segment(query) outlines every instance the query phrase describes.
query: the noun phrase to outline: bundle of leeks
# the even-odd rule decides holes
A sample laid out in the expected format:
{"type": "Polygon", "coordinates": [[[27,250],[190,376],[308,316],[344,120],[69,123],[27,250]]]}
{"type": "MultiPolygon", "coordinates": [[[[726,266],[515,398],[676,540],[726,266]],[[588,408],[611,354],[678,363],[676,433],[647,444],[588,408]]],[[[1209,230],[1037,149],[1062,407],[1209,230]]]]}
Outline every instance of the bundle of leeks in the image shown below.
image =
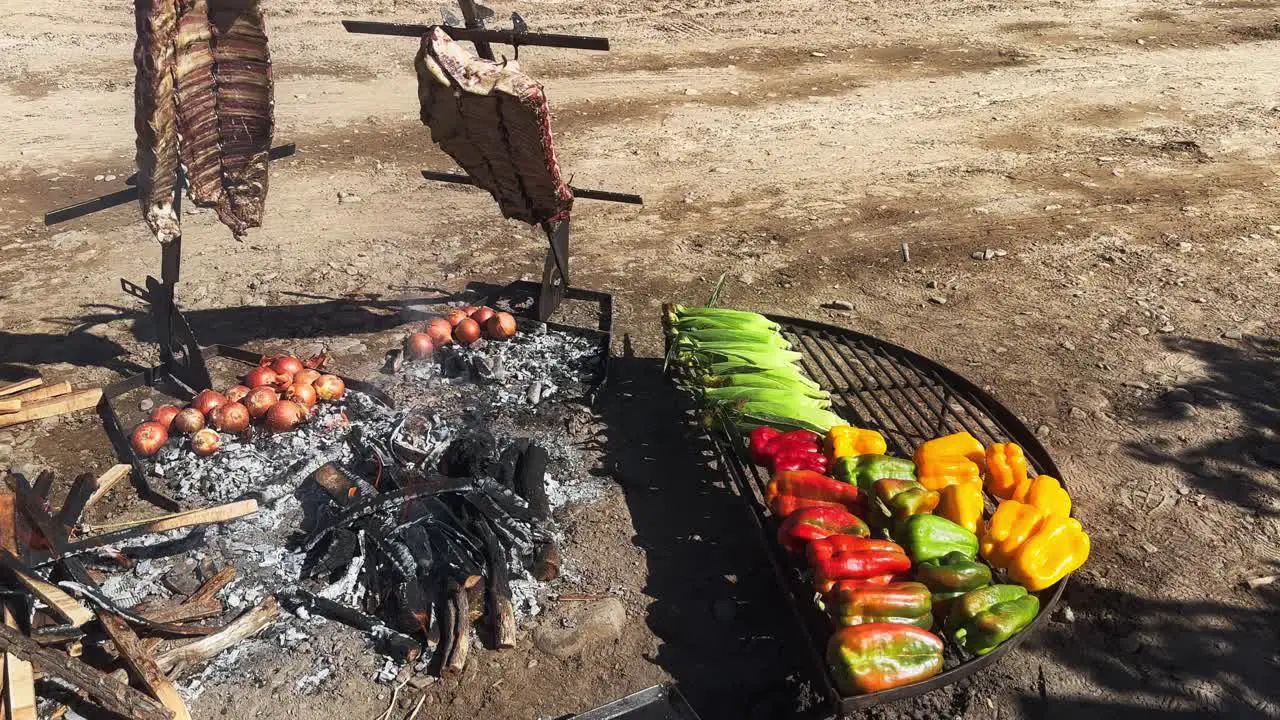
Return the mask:
{"type": "Polygon", "coordinates": [[[757,313],[718,307],[690,307],[670,303],[663,307],[663,324],[669,343],[668,364],[683,386],[690,390],[706,409],[709,422],[719,414],[746,432],[762,425],[782,429],[802,429],[824,434],[833,426],[847,424],[830,410],[830,395],[804,374],[799,365],[802,354],[792,350],[777,324],[757,313]]]}

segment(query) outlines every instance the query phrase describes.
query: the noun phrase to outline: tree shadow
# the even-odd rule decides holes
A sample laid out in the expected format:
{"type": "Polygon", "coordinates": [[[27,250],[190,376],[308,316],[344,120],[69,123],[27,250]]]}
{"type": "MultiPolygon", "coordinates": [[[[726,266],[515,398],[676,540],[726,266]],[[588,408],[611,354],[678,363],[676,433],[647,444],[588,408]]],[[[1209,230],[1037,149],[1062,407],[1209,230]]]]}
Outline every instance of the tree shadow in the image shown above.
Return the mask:
{"type": "Polygon", "coordinates": [[[1166,338],[1163,343],[1168,351],[1189,354],[1203,363],[1208,376],[1172,391],[1147,410],[1152,417],[1165,420],[1184,419],[1200,411],[1227,408],[1238,414],[1241,430],[1232,436],[1221,437],[1183,449],[1170,442],[1132,442],[1127,445],[1129,455],[1147,464],[1177,467],[1187,478],[1189,483],[1208,496],[1264,516],[1280,516],[1280,484],[1273,479],[1280,468],[1280,339],[1249,337],[1238,347],[1192,338],[1166,338]]]}
{"type": "Polygon", "coordinates": [[[696,438],[685,403],[663,375],[662,359],[634,357],[627,336],[622,356],[611,358],[609,388],[597,405],[609,428],[605,457],[608,469],[623,491],[636,531],[634,543],[645,551],[648,577],[645,593],[656,599],[648,609],[647,625],[663,643],[652,660],[670,674],[703,720],[793,717],[819,698],[802,685],[804,661],[793,641],[795,626],[744,502],[736,496],[724,477],[709,465],[713,449],[696,438]]]}
{"type": "MultiPolygon", "coordinates": [[[[1050,623],[1048,632],[1034,644],[1048,647],[1055,660],[1089,681],[1079,687],[1042,680],[1039,696],[1022,696],[1023,716],[1040,719],[1076,718],[1087,712],[1089,718],[1202,717],[1207,716],[1242,718],[1280,716],[1280,653],[1280,585],[1265,586],[1257,591],[1263,602],[1263,609],[1210,601],[1184,601],[1139,596],[1128,592],[1094,586],[1086,580],[1073,580],[1065,596],[1071,607],[1081,609],[1073,623],[1050,623]]],[[[1280,563],[1273,563],[1270,572],[1280,571],[1280,563]]]]}

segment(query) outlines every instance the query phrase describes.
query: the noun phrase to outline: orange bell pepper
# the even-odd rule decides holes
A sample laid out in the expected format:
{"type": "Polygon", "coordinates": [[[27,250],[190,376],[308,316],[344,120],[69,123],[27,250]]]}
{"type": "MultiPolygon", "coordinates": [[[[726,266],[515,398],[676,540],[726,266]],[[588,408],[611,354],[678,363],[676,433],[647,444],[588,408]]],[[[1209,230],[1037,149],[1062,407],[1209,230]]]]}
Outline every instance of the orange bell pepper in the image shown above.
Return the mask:
{"type": "Polygon", "coordinates": [[[941,500],[934,514],[944,517],[976,534],[983,514],[984,506],[984,497],[980,484],[965,482],[945,486],[940,490],[941,500]]]}
{"type": "Polygon", "coordinates": [[[952,484],[972,484],[980,488],[982,483],[980,467],[968,458],[957,456],[946,456],[942,457],[927,457],[922,461],[917,459],[917,481],[927,489],[937,491],[952,484]]]}
{"type": "Polygon", "coordinates": [[[986,488],[992,495],[1005,500],[1015,499],[1021,501],[1030,487],[1030,480],[1025,456],[1021,447],[1013,443],[1003,444],[997,443],[989,447],[986,452],[987,478],[986,488]]]}
{"type": "Polygon", "coordinates": [[[1032,481],[1023,501],[1034,506],[1050,517],[1069,517],[1071,512],[1072,504],[1070,497],[1057,479],[1047,475],[1040,475],[1032,481]]]}
{"type": "Polygon", "coordinates": [[[843,425],[833,427],[828,431],[824,444],[824,448],[828,457],[832,460],[842,457],[868,454],[875,455],[884,455],[887,450],[887,443],[881,434],[872,430],[843,425]]]}
{"type": "Polygon", "coordinates": [[[933,439],[922,444],[915,453],[915,461],[917,465],[921,464],[922,459],[959,456],[967,458],[980,467],[985,463],[985,451],[982,443],[967,432],[959,432],[954,434],[933,439]]]}

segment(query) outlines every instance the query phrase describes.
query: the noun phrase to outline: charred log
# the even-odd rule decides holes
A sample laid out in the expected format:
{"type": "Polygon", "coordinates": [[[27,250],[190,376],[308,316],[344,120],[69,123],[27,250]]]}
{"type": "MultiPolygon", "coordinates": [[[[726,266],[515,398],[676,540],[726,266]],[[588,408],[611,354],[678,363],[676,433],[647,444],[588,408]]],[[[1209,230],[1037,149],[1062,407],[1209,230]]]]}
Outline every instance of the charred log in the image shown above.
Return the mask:
{"type": "Polygon", "coordinates": [[[279,593],[278,598],[286,609],[296,613],[299,607],[309,612],[371,634],[379,651],[384,653],[399,662],[414,662],[421,653],[422,646],[407,635],[393,630],[377,619],[342,604],[297,588],[279,593]]]}

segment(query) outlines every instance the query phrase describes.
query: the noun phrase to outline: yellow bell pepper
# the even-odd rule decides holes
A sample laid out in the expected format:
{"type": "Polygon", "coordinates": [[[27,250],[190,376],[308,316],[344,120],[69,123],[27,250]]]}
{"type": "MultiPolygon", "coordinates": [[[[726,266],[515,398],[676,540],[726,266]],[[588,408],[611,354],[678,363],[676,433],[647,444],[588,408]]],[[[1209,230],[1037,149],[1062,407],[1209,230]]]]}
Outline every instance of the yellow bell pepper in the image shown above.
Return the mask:
{"type": "Polygon", "coordinates": [[[934,514],[939,515],[977,534],[984,508],[984,499],[981,487],[978,483],[965,482],[945,486],[940,492],[941,500],[934,514]]]}
{"type": "Polygon", "coordinates": [[[1030,591],[1042,590],[1054,584],[1083,565],[1090,553],[1090,539],[1077,520],[1066,517],[1049,517],[1039,528],[1013,555],[1006,568],[1010,578],[1030,591]]]}
{"type": "Polygon", "coordinates": [[[967,458],[958,456],[947,456],[945,457],[927,457],[923,464],[917,459],[917,481],[930,490],[938,491],[950,485],[961,484],[972,484],[981,489],[981,472],[979,466],[967,458]]]}
{"type": "Polygon", "coordinates": [[[1024,542],[1034,534],[1046,518],[1045,514],[1033,506],[1013,500],[1008,500],[1001,503],[988,522],[980,542],[980,554],[997,568],[1005,568],[1014,554],[1024,542]]]}
{"type": "Polygon", "coordinates": [[[1034,506],[1050,517],[1069,517],[1072,505],[1070,497],[1057,479],[1046,475],[1040,475],[1031,482],[1026,497],[1022,501],[1034,506]]]}
{"type": "Polygon", "coordinates": [[[932,458],[955,457],[965,457],[980,467],[985,464],[985,453],[983,445],[968,432],[960,432],[954,434],[929,440],[921,445],[915,453],[915,461],[918,466],[932,458]]]}
{"type": "Polygon", "coordinates": [[[887,451],[887,444],[883,436],[876,431],[849,426],[835,426],[829,430],[825,440],[825,450],[831,461],[841,457],[869,454],[876,455],[884,455],[887,451]]]}
{"type": "Polygon", "coordinates": [[[986,525],[979,543],[980,553],[994,567],[1005,570],[1011,579],[1031,591],[1041,590],[1055,583],[1084,564],[1090,552],[1090,539],[1076,519],[1060,516],[1051,516],[1031,505],[1012,500],[1001,503],[986,525]]]}
{"type": "Polygon", "coordinates": [[[986,450],[987,481],[986,488],[992,495],[1005,500],[1021,500],[1025,497],[1031,482],[1024,453],[1021,447],[1013,443],[1003,444],[998,443],[991,446],[986,450]]]}

